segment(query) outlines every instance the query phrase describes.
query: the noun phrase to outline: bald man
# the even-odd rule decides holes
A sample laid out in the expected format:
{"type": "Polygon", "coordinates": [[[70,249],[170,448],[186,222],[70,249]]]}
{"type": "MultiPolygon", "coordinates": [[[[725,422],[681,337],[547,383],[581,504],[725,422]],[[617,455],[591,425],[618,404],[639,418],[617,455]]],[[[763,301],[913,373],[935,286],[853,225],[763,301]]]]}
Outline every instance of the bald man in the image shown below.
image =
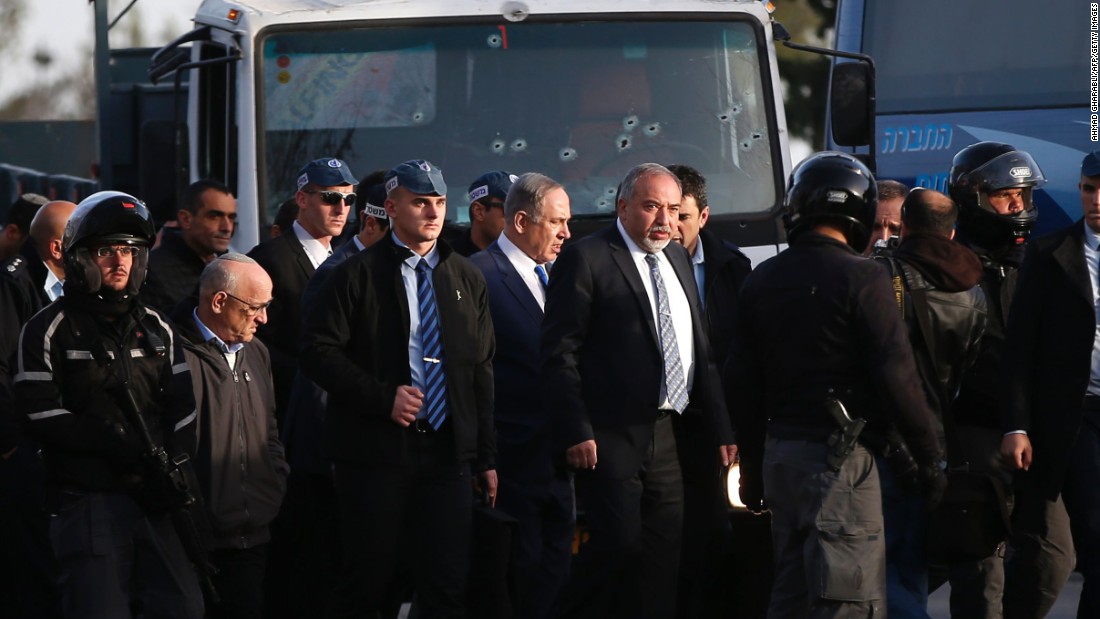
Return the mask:
{"type": "Polygon", "coordinates": [[[195,467],[212,531],[211,562],[219,569],[212,582],[220,600],[207,600],[207,618],[260,619],[271,522],[280,508],[289,471],[275,421],[275,405],[269,350],[254,337],[258,327],[267,321],[267,309],[273,299],[271,278],[256,261],[240,253],[227,253],[211,261],[200,274],[198,304],[180,304],[173,313],[191,374],[196,405],[198,441],[195,467]]]}

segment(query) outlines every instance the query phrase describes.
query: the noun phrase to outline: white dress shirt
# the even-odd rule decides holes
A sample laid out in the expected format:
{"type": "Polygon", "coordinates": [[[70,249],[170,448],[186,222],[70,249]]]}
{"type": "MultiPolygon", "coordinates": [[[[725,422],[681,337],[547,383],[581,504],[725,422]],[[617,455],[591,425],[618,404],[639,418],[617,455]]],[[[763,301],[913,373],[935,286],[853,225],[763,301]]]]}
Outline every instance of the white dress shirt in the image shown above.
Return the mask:
{"type": "Polygon", "coordinates": [[[328,257],[332,255],[331,247],[314,238],[311,234],[302,227],[298,221],[294,221],[292,228],[295,234],[302,246],[308,258],[315,269],[319,267],[328,257]]]}
{"type": "MultiPolygon", "coordinates": [[[[502,233],[497,240],[498,245],[506,257],[518,273],[522,280],[533,296],[541,309],[544,309],[545,297],[545,291],[535,272],[536,262],[527,255],[502,233]]],[[[544,263],[544,268],[549,272],[550,263],[544,263]]]]}

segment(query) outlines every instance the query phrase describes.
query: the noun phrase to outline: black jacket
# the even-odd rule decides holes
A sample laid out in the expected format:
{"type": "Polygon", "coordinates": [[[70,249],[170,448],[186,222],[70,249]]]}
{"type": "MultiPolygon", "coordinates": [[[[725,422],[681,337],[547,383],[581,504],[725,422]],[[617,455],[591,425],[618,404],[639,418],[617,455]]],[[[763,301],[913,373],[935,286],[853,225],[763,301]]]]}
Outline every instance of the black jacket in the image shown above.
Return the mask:
{"type": "Polygon", "coordinates": [[[698,242],[704,247],[704,314],[707,323],[712,356],[719,368],[726,360],[733,332],[740,289],[744,281],[752,269],[751,261],[734,245],[717,237],[706,229],[700,231],[698,242]]]}
{"type": "Polygon", "coordinates": [[[141,292],[142,301],[147,305],[168,314],[172,313],[177,303],[197,291],[198,280],[207,263],[183,240],[182,232],[165,229],[160,245],[150,252],[146,279],[141,292]]]}
{"type": "Polygon", "coordinates": [[[191,371],[197,414],[197,453],[194,463],[212,530],[214,548],[248,548],[268,541],[270,537],[269,524],[278,512],[285,492],[288,470],[274,415],[275,407],[268,351],[262,342],[255,340],[246,344],[235,356],[235,366],[231,370],[217,343],[204,341],[193,318],[193,308],[183,308],[173,315],[183,340],[184,354],[191,371]]]}
{"type": "MultiPolygon", "coordinates": [[[[398,246],[388,237],[337,265],[306,314],[302,339],[302,371],[328,393],[327,444],[331,459],[378,465],[395,465],[408,461],[411,432],[390,419],[397,386],[411,384],[408,350],[410,329],[408,304],[400,264],[410,255],[408,249],[398,246]]],[[[458,460],[476,461],[478,470],[494,467],[495,447],[493,428],[493,359],[495,341],[484,276],[466,259],[454,253],[445,241],[437,241],[440,261],[431,274],[442,331],[449,414],[458,460]]]]}
{"type": "Polygon", "coordinates": [[[904,294],[900,305],[928,400],[932,405],[942,429],[943,410],[950,407],[961,385],[963,373],[975,362],[987,322],[985,297],[979,285],[983,273],[981,261],[973,251],[949,239],[927,235],[909,235],[899,244],[892,258],[903,265],[890,263],[896,291],[900,283],[904,294]],[[914,291],[925,300],[919,304],[914,299],[914,291]],[[930,332],[925,334],[922,324],[927,324],[930,332]],[[924,317],[919,317],[916,313],[924,311],[924,317]]]}
{"type": "Polygon", "coordinates": [[[182,452],[193,456],[195,411],[190,374],[179,339],[160,314],[140,306],[111,322],[76,307],[67,287],[66,294],[30,319],[24,328],[21,341],[21,356],[15,381],[16,413],[26,418],[28,433],[42,444],[48,475],[54,484],[92,491],[120,491],[132,489],[141,480],[137,460],[142,450],[134,428],[126,421],[122,408],[122,382],[128,373],[132,392],[154,442],[165,447],[171,457],[182,452]],[[159,356],[154,345],[165,347],[159,356]]]}
{"type": "Polygon", "coordinates": [[[1090,380],[1096,323],[1095,306],[1089,271],[1084,255],[1084,223],[1080,220],[1064,230],[1034,240],[1029,247],[1027,258],[1020,270],[1018,292],[1013,303],[1005,343],[1005,375],[1002,379],[1003,431],[1027,430],[1033,449],[1033,464],[1025,474],[1032,477],[1048,498],[1053,500],[1061,490],[1069,466],[1075,440],[1081,426],[1083,402],[1090,380]]]}
{"type": "Polygon", "coordinates": [[[785,251],[761,264],[749,275],[742,290],[735,333],[726,374],[726,395],[735,419],[743,455],[759,463],[766,433],[777,437],[823,440],[838,426],[823,406],[829,396],[840,398],[852,415],[866,418],[872,428],[884,429],[887,424],[895,423],[918,462],[927,465],[940,460],[943,452],[935,429],[935,421],[921,389],[912,351],[885,269],[853,252],[847,245],[812,232],[785,251]]]}
{"type": "Polygon", "coordinates": [[[1005,343],[1005,331],[1017,283],[1018,269],[1025,250],[1023,246],[1015,247],[1003,252],[991,252],[972,244],[963,238],[959,241],[974,251],[982,262],[983,274],[980,285],[986,298],[987,308],[987,327],[981,342],[977,359],[964,376],[959,394],[955,402],[954,410],[957,422],[963,424],[995,429],[1000,428],[1001,413],[1000,404],[1004,381],[1003,351],[1005,343]]]}
{"type": "MultiPolygon", "coordinates": [[[[43,289],[44,275],[40,283],[33,271],[33,262],[22,254],[18,254],[0,264],[0,453],[7,453],[19,443],[20,435],[18,420],[15,414],[14,397],[12,386],[17,360],[19,334],[26,321],[50,302],[43,289]]],[[[45,268],[40,259],[36,261],[39,267],[45,268]]]]}

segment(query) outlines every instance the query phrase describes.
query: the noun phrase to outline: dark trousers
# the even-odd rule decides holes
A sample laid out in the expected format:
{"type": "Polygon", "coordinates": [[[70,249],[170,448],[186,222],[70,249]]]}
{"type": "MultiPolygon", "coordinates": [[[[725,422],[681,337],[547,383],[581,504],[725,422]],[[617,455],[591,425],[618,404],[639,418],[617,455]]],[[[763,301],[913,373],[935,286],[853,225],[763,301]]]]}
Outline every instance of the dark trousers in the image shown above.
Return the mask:
{"type": "Polygon", "coordinates": [[[241,549],[234,548],[214,550],[211,554],[211,562],[218,571],[212,580],[219,599],[217,603],[207,600],[207,619],[258,619],[262,616],[263,602],[263,587],[266,559],[266,543],[249,548],[241,549]]]}
{"type": "Polygon", "coordinates": [[[435,619],[465,617],[466,588],[471,556],[472,491],[470,463],[455,461],[453,435],[448,432],[415,434],[405,463],[381,466],[337,461],[335,468],[336,493],[341,526],[341,568],[329,609],[330,618],[371,617],[386,604],[391,590],[404,584],[394,581],[403,557],[409,560],[419,616],[435,619]]]}
{"type": "Polygon", "coordinates": [[[1059,496],[1053,500],[1046,497],[1026,472],[1017,477],[1013,544],[1016,552],[1006,566],[1005,616],[1011,619],[1027,617],[1044,617],[1053,605],[1074,566],[1074,556],[1076,551],[1076,567],[1084,578],[1077,616],[1081,618],[1100,617],[1100,481],[1100,411],[1091,410],[1084,413],[1084,419],[1073,447],[1068,471],[1059,496]]]}
{"type": "Polygon", "coordinates": [[[60,617],[60,598],[56,587],[57,567],[50,543],[48,518],[44,510],[43,475],[34,444],[25,441],[8,460],[0,460],[0,605],[3,616],[9,619],[48,619],[60,617]]]}
{"type": "Polygon", "coordinates": [[[271,526],[272,539],[267,548],[267,566],[264,577],[264,616],[268,619],[296,619],[313,615],[327,606],[338,565],[338,521],[333,481],[330,476],[292,471],[287,480],[287,491],[278,516],[271,526]]]}
{"type": "Polygon", "coordinates": [[[127,495],[103,493],[63,493],[61,508],[51,523],[51,538],[60,567],[63,611],[67,619],[130,619],[135,616],[154,617],[161,619],[200,619],[203,615],[203,599],[194,570],[188,560],[168,515],[149,516],[127,495]]]}
{"type": "Polygon", "coordinates": [[[539,619],[554,616],[558,598],[569,576],[572,558],[572,542],[575,523],[575,515],[572,483],[564,474],[548,479],[530,481],[508,477],[501,470],[500,487],[496,507],[518,521],[517,539],[514,548],[512,568],[516,591],[516,605],[518,616],[527,619],[539,619]]]}
{"type": "Polygon", "coordinates": [[[886,547],[887,589],[887,613],[893,619],[928,619],[927,607],[929,586],[927,546],[927,529],[928,519],[921,496],[906,492],[898,482],[885,459],[878,456],[876,460],[882,495],[882,507],[886,547]]]}
{"type": "Polygon", "coordinates": [[[583,507],[591,537],[582,547],[563,598],[561,615],[568,617],[637,619],[642,618],[667,619],[674,616],[683,516],[683,484],[672,418],[662,417],[652,427],[652,436],[638,444],[625,435],[632,430],[596,431],[597,463],[595,470],[578,472],[576,477],[579,502],[583,507]]]}

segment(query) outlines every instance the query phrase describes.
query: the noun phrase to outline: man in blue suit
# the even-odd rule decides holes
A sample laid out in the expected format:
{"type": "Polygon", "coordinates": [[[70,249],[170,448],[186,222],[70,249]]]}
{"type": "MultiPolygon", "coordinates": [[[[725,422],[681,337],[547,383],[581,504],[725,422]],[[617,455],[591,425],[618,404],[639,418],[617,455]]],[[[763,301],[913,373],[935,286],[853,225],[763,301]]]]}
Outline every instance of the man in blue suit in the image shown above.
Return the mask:
{"type": "Polygon", "coordinates": [[[488,247],[470,258],[485,276],[497,343],[494,361],[495,419],[498,452],[497,461],[500,489],[496,507],[519,521],[519,538],[514,563],[518,616],[533,618],[553,616],[555,602],[569,574],[574,516],[571,480],[559,458],[555,458],[547,422],[550,412],[539,405],[539,342],[548,269],[569,236],[570,203],[568,196],[560,184],[541,174],[531,173],[520,176],[509,191],[504,205],[505,225],[502,235],[488,247]]]}

